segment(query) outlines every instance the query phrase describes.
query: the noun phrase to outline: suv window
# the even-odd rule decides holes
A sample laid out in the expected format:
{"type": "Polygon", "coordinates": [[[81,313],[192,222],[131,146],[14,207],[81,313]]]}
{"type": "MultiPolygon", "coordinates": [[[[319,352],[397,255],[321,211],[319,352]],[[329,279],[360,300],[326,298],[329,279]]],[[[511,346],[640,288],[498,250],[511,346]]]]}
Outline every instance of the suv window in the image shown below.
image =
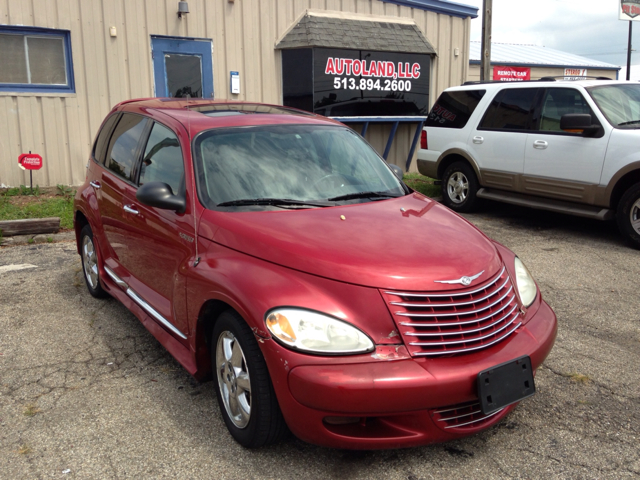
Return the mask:
{"type": "Polygon", "coordinates": [[[184,176],[184,170],[183,159],[179,142],[174,132],[160,124],[154,122],[145,150],[140,170],[139,184],[157,181],[167,183],[171,188],[173,193],[177,194],[182,191],[184,176]]]}
{"type": "Polygon", "coordinates": [[[105,160],[105,156],[107,143],[114,125],[118,116],[116,113],[107,119],[104,123],[102,128],[99,133],[94,144],[92,155],[93,157],[98,163],[103,164],[105,160]]]}
{"type": "Polygon", "coordinates": [[[139,142],[147,122],[147,118],[137,115],[124,113],[116,127],[109,143],[108,154],[107,153],[106,167],[118,175],[127,180],[131,180],[131,174],[132,168],[135,163],[139,142]]]}
{"type": "Polygon", "coordinates": [[[532,113],[535,106],[535,99],[540,90],[539,88],[519,88],[515,89],[505,89],[499,92],[489,106],[480,124],[479,129],[504,130],[528,130],[531,126],[532,113]]]}
{"type": "Polygon", "coordinates": [[[551,88],[546,91],[542,104],[541,117],[539,130],[544,131],[549,131],[567,133],[560,129],[560,118],[566,114],[590,114],[594,122],[598,122],[591,109],[582,95],[578,90],[571,88],[551,88]]]}
{"type": "Polygon", "coordinates": [[[459,91],[443,92],[438,99],[430,112],[425,125],[431,127],[464,128],[486,90],[467,90],[459,91]]]}

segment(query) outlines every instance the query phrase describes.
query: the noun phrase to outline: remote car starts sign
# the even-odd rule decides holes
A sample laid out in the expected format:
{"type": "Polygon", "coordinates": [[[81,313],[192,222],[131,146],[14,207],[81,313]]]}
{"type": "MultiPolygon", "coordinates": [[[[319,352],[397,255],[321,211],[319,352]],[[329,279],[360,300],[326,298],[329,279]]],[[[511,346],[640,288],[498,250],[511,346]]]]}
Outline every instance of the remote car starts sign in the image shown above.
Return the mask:
{"type": "Polygon", "coordinates": [[[526,67],[497,66],[496,66],[494,66],[493,73],[493,80],[500,81],[519,81],[530,80],[530,68],[526,67]]]}

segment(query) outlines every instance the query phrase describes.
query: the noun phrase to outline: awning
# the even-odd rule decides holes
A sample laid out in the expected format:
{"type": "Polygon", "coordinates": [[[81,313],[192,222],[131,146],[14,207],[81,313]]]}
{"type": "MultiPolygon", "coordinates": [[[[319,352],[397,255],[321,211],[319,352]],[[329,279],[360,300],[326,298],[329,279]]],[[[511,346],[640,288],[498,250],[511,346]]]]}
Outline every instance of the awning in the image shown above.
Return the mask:
{"type": "Polygon", "coordinates": [[[289,49],[314,47],[422,54],[437,55],[436,51],[412,19],[397,17],[377,17],[337,12],[331,12],[307,10],[287,31],[276,44],[276,49],[289,49]]]}

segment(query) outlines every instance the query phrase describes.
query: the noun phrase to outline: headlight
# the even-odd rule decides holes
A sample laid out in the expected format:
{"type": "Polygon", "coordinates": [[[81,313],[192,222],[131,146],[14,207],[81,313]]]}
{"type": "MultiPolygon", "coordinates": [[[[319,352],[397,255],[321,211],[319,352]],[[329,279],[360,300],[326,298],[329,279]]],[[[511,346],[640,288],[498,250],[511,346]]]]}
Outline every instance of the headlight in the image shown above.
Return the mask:
{"type": "Polygon", "coordinates": [[[337,319],[317,313],[299,309],[284,308],[271,311],[265,320],[270,333],[287,346],[300,350],[314,353],[347,354],[363,353],[373,350],[374,344],[364,333],[351,325],[337,319]]]}
{"type": "Polygon", "coordinates": [[[517,285],[521,300],[525,307],[531,306],[537,294],[537,287],[530,273],[521,260],[517,257],[515,257],[515,268],[517,285]]]}

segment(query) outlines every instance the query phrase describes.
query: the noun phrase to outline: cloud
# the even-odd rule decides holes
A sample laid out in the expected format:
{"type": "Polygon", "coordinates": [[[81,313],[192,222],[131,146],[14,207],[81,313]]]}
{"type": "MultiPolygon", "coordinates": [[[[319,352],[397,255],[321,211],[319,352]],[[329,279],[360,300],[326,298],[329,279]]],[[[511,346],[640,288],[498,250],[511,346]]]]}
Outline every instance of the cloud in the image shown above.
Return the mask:
{"type": "MultiPolygon", "coordinates": [[[[492,40],[496,42],[533,44],[547,47],[617,65],[626,65],[626,57],[628,34],[628,22],[618,20],[618,0],[493,0],[492,40]]],[[[481,40],[482,16],[471,21],[471,40],[481,40]]],[[[640,48],[640,22],[634,22],[633,43],[640,48]]],[[[480,16],[482,13],[482,0],[462,0],[464,3],[478,7],[480,16]]],[[[640,63],[640,56],[633,55],[631,64],[640,63]]]]}

